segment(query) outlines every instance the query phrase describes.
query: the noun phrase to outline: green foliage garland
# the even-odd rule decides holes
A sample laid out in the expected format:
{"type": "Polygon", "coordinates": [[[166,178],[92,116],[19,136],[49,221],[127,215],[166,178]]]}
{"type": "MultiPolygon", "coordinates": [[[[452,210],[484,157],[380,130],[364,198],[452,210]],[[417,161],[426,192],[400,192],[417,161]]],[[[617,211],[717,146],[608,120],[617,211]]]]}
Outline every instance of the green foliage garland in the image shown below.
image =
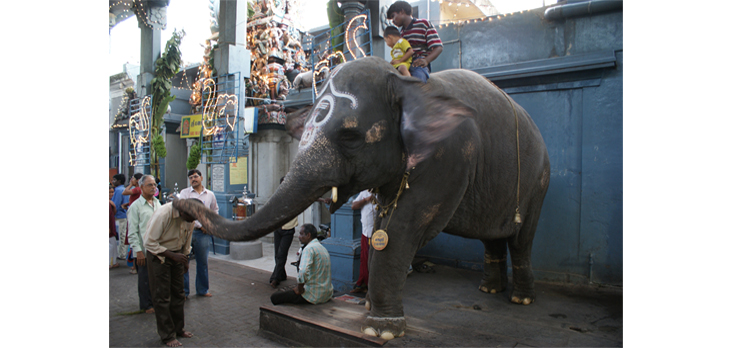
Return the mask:
{"type": "Polygon", "coordinates": [[[198,140],[191,146],[189,153],[186,164],[187,170],[197,169],[195,168],[199,165],[201,158],[201,148],[198,140]]]}
{"type": "Polygon", "coordinates": [[[339,51],[343,51],[343,42],[344,38],[343,35],[339,36],[344,30],[343,26],[336,28],[338,25],[343,24],[344,19],[344,15],[342,9],[338,7],[336,0],[329,0],[327,4],[327,12],[329,23],[331,30],[331,37],[335,39],[331,39],[331,47],[333,47],[333,52],[339,51]]]}
{"type": "Polygon", "coordinates": [[[160,177],[158,159],[163,158],[167,155],[167,151],[164,140],[161,134],[163,126],[163,117],[167,110],[170,102],[174,100],[176,96],[171,95],[172,79],[180,69],[181,61],[181,52],[179,48],[181,41],[185,34],[183,30],[179,32],[174,30],[172,37],[167,42],[162,56],[155,61],[155,77],[151,80],[153,113],[152,122],[152,133],[153,135],[150,165],[151,171],[155,177],[160,177]]]}

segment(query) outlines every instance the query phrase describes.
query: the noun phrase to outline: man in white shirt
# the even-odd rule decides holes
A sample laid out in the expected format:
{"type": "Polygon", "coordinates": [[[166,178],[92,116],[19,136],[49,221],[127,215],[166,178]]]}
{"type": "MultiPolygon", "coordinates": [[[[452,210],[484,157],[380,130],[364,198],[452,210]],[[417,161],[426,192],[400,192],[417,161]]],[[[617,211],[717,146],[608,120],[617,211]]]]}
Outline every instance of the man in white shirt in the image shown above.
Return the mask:
{"type": "MultiPolygon", "coordinates": [[[[207,297],[213,296],[209,291],[208,257],[212,237],[204,232],[202,225],[198,220],[195,220],[192,238],[192,249],[194,252],[196,263],[196,275],[195,286],[198,296],[207,297]]],[[[202,174],[198,169],[193,169],[188,172],[191,187],[187,187],[180,192],[180,199],[189,199],[193,198],[198,199],[208,208],[218,214],[219,210],[216,198],[213,192],[204,188],[202,184],[202,174]]],[[[188,299],[190,279],[188,270],[184,275],[184,289],[185,295],[188,299]]]]}
{"type": "Polygon", "coordinates": [[[368,260],[369,242],[374,228],[375,208],[373,201],[373,194],[366,190],[364,190],[353,200],[351,208],[354,210],[361,209],[361,218],[362,230],[361,243],[360,266],[360,270],[359,277],[355,285],[354,289],[349,292],[353,293],[363,293],[367,292],[369,271],[368,270],[368,260]]]}

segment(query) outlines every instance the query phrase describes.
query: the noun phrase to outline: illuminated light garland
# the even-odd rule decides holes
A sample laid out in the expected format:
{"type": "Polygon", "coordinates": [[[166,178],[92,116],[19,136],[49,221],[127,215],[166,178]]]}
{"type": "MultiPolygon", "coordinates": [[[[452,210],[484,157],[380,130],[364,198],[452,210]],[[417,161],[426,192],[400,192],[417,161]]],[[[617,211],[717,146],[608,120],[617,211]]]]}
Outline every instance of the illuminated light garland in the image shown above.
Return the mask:
{"type": "Polygon", "coordinates": [[[119,1],[114,4],[110,6],[109,7],[109,12],[115,7],[121,5],[127,6],[129,8],[127,9],[123,9],[121,12],[117,14],[113,13],[116,17],[121,14],[125,12],[132,11],[133,13],[134,1],[128,2],[123,1],[119,1]]]}
{"type": "Polygon", "coordinates": [[[202,120],[204,129],[203,136],[215,135],[222,132],[225,126],[217,125],[217,119],[223,117],[226,123],[233,131],[236,125],[238,116],[236,111],[238,104],[238,99],[236,95],[231,95],[224,93],[215,97],[215,82],[211,79],[207,79],[203,81],[203,96],[207,89],[207,102],[203,108],[202,120]],[[233,113],[232,122],[229,120],[230,116],[226,113],[226,109],[229,105],[233,105],[233,113]],[[223,105],[219,109],[218,105],[221,100],[223,105]]]}
{"type": "Polygon", "coordinates": [[[346,59],[342,52],[338,51],[334,53],[332,53],[325,57],[314,66],[312,73],[312,86],[314,90],[316,98],[320,95],[317,91],[315,80],[316,75],[320,74],[324,69],[331,69],[327,66],[318,69],[319,66],[325,64],[329,63],[329,60],[334,57],[339,57],[343,63],[346,59]]]}
{"type": "Polygon", "coordinates": [[[137,149],[144,144],[149,142],[150,128],[150,115],[147,114],[146,110],[151,102],[151,97],[149,96],[142,98],[139,111],[130,117],[128,122],[130,142],[134,149],[133,154],[129,150],[129,164],[132,166],[136,165],[135,157],[137,156],[137,149]],[[138,136],[135,133],[140,132],[138,136]]]}
{"type": "Polygon", "coordinates": [[[206,99],[207,101],[203,107],[203,117],[202,115],[203,126],[206,130],[206,133],[202,135],[213,135],[208,131],[214,128],[215,107],[215,103],[212,102],[215,101],[215,90],[214,86],[215,84],[214,80],[210,79],[205,79],[203,82],[202,93],[203,97],[205,94],[205,90],[208,90],[206,99]],[[210,127],[208,127],[208,119],[210,123],[210,127]]]}
{"type": "Polygon", "coordinates": [[[368,29],[366,22],[366,14],[361,14],[351,19],[347,26],[346,33],[346,40],[347,48],[352,57],[358,58],[354,53],[350,44],[352,40],[353,40],[356,45],[357,49],[362,53],[362,57],[366,56],[365,52],[361,48],[356,41],[356,32],[360,29],[368,29]],[[356,27],[352,29],[352,25],[354,21],[360,19],[364,20],[361,24],[356,27]],[[351,41],[349,38],[349,33],[353,31],[351,41]]]}
{"type": "MultiPolygon", "coordinates": [[[[494,17],[498,19],[503,19],[501,18],[519,13],[529,12],[533,9],[528,9],[526,10],[516,11],[504,14],[493,15],[479,18],[480,22],[489,21],[493,21],[494,17]]],[[[476,23],[478,19],[469,19],[465,20],[463,19],[459,20],[451,19],[445,21],[449,23],[442,23],[438,25],[441,29],[444,25],[447,27],[453,24],[457,25],[466,24],[470,22],[476,23]]],[[[457,16],[455,12],[454,17],[457,16]]]]}

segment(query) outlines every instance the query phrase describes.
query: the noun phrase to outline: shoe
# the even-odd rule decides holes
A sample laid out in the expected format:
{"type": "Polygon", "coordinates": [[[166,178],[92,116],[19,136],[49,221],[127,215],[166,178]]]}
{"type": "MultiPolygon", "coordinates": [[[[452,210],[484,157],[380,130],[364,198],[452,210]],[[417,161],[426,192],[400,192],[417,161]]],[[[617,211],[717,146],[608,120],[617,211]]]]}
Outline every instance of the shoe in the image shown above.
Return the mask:
{"type": "Polygon", "coordinates": [[[270,284],[273,288],[277,288],[279,286],[280,282],[278,280],[274,280],[270,282],[270,284]]]}
{"type": "Polygon", "coordinates": [[[413,271],[413,269],[411,265],[410,266],[407,272],[407,275],[411,274],[413,271]]]}
{"type": "Polygon", "coordinates": [[[360,293],[366,293],[367,291],[367,287],[357,285],[359,286],[355,286],[350,292],[351,293],[355,293],[353,294],[360,293]]]}
{"type": "Polygon", "coordinates": [[[203,294],[205,295],[197,294],[197,296],[202,297],[210,297],[214,296],[212,294],[208,292],[209,293],[203,294]]]}
{"type": "Polygon", "coordinates": [[[132,268],[130,271],[130,274],[136,274],[138,273],[137,270],[132,268]]]}

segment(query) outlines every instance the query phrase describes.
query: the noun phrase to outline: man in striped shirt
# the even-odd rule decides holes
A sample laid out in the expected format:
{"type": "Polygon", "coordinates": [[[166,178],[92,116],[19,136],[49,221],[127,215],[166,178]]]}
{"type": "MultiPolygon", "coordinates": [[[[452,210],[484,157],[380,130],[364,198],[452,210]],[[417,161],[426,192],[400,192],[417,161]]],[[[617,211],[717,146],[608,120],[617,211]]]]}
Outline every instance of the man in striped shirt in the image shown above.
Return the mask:
{"type": "Polygon", "coordinates": [[[317,238],[317,230],[313,224],[305,224],[300,227],[299,239],[303,246],[298,278],[297,276],[298,285],[292,289],[287,291],[278,291],[271,296],[271,302],[275,305],[284,303],[305,304],[319,304],[327,302],[333,296],[333,287],[331,281],[331,264],[329,254],[325,247],[321,244],[317,238]]]}
{"type": "Polygon", "coordinates": [[[405,1],[397,1],[390,6],[387,12],[387,18],[392,20],[394,24],[401,29],[401,36],[408,41],[414,52],[412,66],[409,70],[410,74],[426,83],[431,71],[430,63],[438,57],[443,50],[443,46],[440,38],[436,30],[428,20],[424,19],[417,19],[412,17],[412,7],[405,1]]]}

